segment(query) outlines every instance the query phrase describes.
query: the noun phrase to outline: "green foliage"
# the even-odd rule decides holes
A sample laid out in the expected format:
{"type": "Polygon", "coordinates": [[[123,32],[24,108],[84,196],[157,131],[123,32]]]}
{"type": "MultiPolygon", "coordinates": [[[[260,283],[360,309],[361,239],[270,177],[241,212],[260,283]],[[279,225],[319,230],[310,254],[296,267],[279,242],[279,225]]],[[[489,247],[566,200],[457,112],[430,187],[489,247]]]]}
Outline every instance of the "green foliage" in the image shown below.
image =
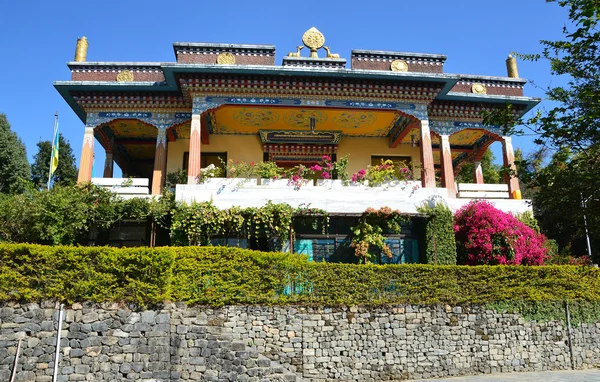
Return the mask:
{"type": "MultiPolygon", "coordinates": [[[[567,9],[569,21],[563,29],[563,39],[555,41],[541,40],[543,51],[539,54],[516,55],[523,59],[530,60],[544,59],[549,63],[552,74],[563,77],[562,86],[547,87],[545,98],[553,102],[552,107],[538,113],[527,121],[520,121],[514,117],[511,125],[524,124],[540,136],[536,141],[542,148],[536,152],[542,153],[549,147],[557,150],[549,164],[542,169],[537,162],[541,155],[526,159],[519,167],[519,177],[526,180],[527,197],[533,197],[534,212],[539,221],[542,232],[558,242],[562,252],[567,251],[578,257],[586,253],[585,234],[583,223],[584,212],[589,219],[589,227],[600,227],[600,198],[598,194],[600,186],[600,131],[597,127],[600,123],[600,68],[598,64],[600,34],[600,8],[597,0],[547,0],[567,9]],[[590,199],[585,209],[581,206],[583,199],[590,199]]],[[[600,247],[600,238],[595,229],[590,229],[593,250],[600,247]]],[[[594,253],[595,261],[599,261],[598,253],[594,253]]]]}
{"type": "Polygon", "coordinates": [[[88,237],[90,229],[106,230],[119,221],[128,220],[143,220],[151,216],[159,216],[158,212],[151,213],[151,205],[144,199],[136,198],[128,200],[123,200],[107,190],[89,184],[70,186],[56,186],[49,190],[31,190],[23,194],[13,195],[4,195],[0,197],[0,242],[26,242],[57,245],[84,243],[88,237]]]}
{"type": "Polygon", "coordinates": [[[415,264],[392,265],[312,263],[305,256],[280,253],[267,253],[224,247],[177,247],[121,249],[105,247],[78,247],[0,244],[0,301],[37,301],[53,299],[69,302],[81,301],[102,302],[106,301],[135,303],[142,306],[158,304],[164,301],[175,301],[196,304],[222,305],[229,304],[282,304],[371,305],[409,303],[418,304],[476,304],[503,303],[507,308],[523,302],[524,309],[537,302],[566,300],[590,303],[580,314],[573,308],[573,314],[583,316],[598,315],[592,308],[600,302],[600,270],[593,267],[571,266],[520,267],[514,266],[439,266],[415,264]]]}
{"type": "Polygon", "coordinates": [[[18,193],[26,189],[26,185],[30,177],[30,167],[27,158],[25,146],[15,132],[12,131],[9,123],[5,114],[0,113],[0,193],[18,193]]]}
{"type": "MultiPolygon", "coordinates": [[[[59,133],[59,159],[58,166],[52,177],[53,185],[70,185],[75,184],[77,177],[77,168],[75,164],[75,157],[69,142],[59,133]]],[[[34,157],[34,162],[31,166],[31,178],[36,188],[44,188],[47,186],[52,145],[52,141],[41,141],[37,143],[38,151],[34,157]]]]}
{"type": "Polygon", "coordinates": [[[166,188],[175,188],[177,184],[186,184],[188,179],[187,178],[187,171],[185,170],[179,169],[173,172],[167,173],[166,178],[166,188]]]}
{"type": "Polygon", "coordinates": [[[210,202],[200,202],[202,203],[183,204],[177,205],[172,211],[171,240],[173,245],[186,245],[203,246],[210,245],[210,239],[226,236],[256,240],[261,237],[269,239],[279,238],[284,240],[288,239],[292,231],[293,219],[299,217],[304,223],[309,222],[315,227],[321,226],[322,231],[325,232],[329,222],[326,211],[312,208],[306,204],[295,209],[286,204],[274,204],[270,202],[260,208],[254,207],[243,208],[236,207],[220,210],[210,202]]]}
{"type": "Polygon", "coordinates": [[[524,212],[516,215],[516,218],[521,222],[528,226],[529,228],[533,229],[536,233],[540,233],[540,228],[537,219],[536,219],[531,211],[526,211],[524,212]]]}
{"type": "MultiPolygon", "coordinates": [[[[501,172],[501,166],[495,164],[495,157],[491,150],[488,148],[485,152],[480,162],[482,167],[483,176],[485,184],[499,184],[504,182],[501,172]]],[[[458,183],[474,183],[475,163],[469,162],[461,166],[460,170],[455,177],[455,181],[458,183]]]]}
{"type": "Polygon", "coordinates": [[[269,161],[261,161],[256,166],[256,170],[257,174],[260,178],[271,179],[278,179],[283,175],[284,169],[278,166],[275,162],[269,161]]]}
{"type": "Polygon", "coordinates": [[[452,211],[445,205],[437,202],[434,207],[426,205],[417,208],[417,211],[427,217],[427,221],[425,227],[425,256],[427,264],[455,265],[457,262],[457,250],[453,225],[454,221],[452,211]]]}
{"type": "Polygon", "coordinates": [[[381,252],[390,259],[393,255],[391,250],[386,243],[386,238],[385,234],[399,234],[401,231],[401,224],[407,221],[407,217],[402,215],[400,211],[396,210],[392,210],[388,207],[383,207],[377,210],[370,208],[365,211],[359,220],[359,224],[351,228],[352,234],[352,240],[351,245],[355,250],[355,254],[363,264],[372,263],[380,263],[381,252]]]}
{"type": "MultiPolygon", "coordinates": [[[[507,301],[491,303],[486,304],[486,308],[494,310],[500,313],[518,313],[528,320],[537,321],[562,321],[566,326],[566,310],[564,301],[521,301],[507,301]]],[[[571,324],[577,326],[582,323],[595,323],[600,321],[600,301],[569,301],[569,308],[571,324]]]]}

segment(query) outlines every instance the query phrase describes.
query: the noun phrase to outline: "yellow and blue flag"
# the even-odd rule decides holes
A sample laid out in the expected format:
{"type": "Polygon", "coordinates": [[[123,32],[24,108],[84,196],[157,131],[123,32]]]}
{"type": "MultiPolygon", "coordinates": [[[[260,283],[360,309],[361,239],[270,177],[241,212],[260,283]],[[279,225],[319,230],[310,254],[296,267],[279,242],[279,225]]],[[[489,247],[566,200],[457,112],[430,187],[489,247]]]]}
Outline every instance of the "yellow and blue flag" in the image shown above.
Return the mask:
{"type": "Polygon", "coordinates": [[[50,165],[50,177],[55,172],[58,166],[59,156],[59,134],[58,123],[57,121],[55,132],[53,139],[51,156],[50,165]]]}

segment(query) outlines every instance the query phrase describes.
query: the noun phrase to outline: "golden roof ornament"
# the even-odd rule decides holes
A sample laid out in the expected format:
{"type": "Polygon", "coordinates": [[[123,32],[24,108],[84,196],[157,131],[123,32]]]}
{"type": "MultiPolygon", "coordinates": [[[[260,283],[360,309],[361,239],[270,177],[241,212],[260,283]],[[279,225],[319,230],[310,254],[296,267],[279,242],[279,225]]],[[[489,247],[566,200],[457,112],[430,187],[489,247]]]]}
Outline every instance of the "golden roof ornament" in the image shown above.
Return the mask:
{"type": "Polygon", "coordinates": [[[85,62],[87,57],[88,43],[87,39],[84,35],[83,37],[77,39],[76,51],[74,61],[79,62],[85,62]]]}
{"type": "Polygon", "coordinates": [[[508,77],[513,78],[519,78],[518,68],[516,58],[511,55],[513,54],[509,54],[507,59],[506,60],[507,73],[508,77]]]}
{"type": "Polygon", "coordinates": [[[234,65],[236,62],[235,56],[231,53],[227,52],[222,52],[224,53],[220,53],[217,57],[217,64],[234,65]]]}
{"type": "Polygon", "coordinates": [[[134,76],[132,72],[128,70],[124,70],[119,72],[116,78],[117,82],[131,82],[134,80],[134,76]]]}
{"type": "Polygon", "coordinates": [[[318,58],[317,50],[323,47],[325,42],[325,38],[323,34],[318,30],[314,27],[312,27],[304,33],[302,39],[304,45],[310,49],[310,58],[318,58]]]}
{"type": "Polygon", "coordinates": [[[484,85],[479,83],[476,83],[472,85],[472,92],[476,94],[487,94],[487,89],[484,85]]]}
{"type": "Polygon", "coordinates": [[[390,66],[392,71],[399,72],[407,72],[408,70],[408,65],[406,61],[402,60],[396,60],[392,61],[390,66]]]}

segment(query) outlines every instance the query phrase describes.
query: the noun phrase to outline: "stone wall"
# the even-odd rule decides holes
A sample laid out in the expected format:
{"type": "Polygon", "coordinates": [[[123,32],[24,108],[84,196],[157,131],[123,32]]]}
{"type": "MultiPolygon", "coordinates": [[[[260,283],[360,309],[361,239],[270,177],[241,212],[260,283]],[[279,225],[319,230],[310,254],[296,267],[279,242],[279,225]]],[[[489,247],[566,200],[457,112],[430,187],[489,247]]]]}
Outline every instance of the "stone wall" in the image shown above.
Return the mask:
{"type": "MultiPolygon", "coordinates": [[[[500,314],[477,307],[423,306],[402,306],[386,308],[333,308],[233,306],[216,309],[170,304],[159,310],[132,311],[121,305],[74,305],[66,310],[62,334],[59,380],[64,381],[326,381],[352,380],[369,381],[412,379],[485,373],[563,369],[571,368],[567,331],[561,322],[530,322],[516,314],[500,314]]],[[[57,324],[57,310],[54,304],[27,304],[5,303],[0,306],[0,381],[9,381],[19,337],[23,340],[16,381],[51,381],[57,324]]],[[[575,368],[596,367],[600,360],[600,324],[584,324],[572,329],[575,368]]]]}

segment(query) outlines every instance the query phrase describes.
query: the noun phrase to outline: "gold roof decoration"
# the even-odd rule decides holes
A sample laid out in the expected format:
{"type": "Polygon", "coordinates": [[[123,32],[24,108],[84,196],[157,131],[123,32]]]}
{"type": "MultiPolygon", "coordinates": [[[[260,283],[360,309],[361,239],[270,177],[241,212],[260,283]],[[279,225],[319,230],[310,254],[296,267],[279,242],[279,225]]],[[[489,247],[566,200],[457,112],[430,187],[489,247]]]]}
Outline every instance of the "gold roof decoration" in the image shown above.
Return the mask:
{"type": "Polygon", "coordinates": [[[217,64],[234,65],[236,62],[235,56],[232,53],[226,52],[222,53],[220,53],[217,57],[217,64]]]}
{"type": "Polygon", "coordinates": [[[132,72],[128,70],[124,70],[119,72],[116,78],[117,82],[131,82],[134,80],[134,76],[132,72]]]}
{"type": "Polygon", "coordinates": [[[304,33],[302,37],[302,42],[303,40],[304,45],[310,49],[310,58],[318,58],[317,50],[323,47],[325,43],[325,38],[323,34],[319,30],[314,27],[312,27],[304,33]]]}
{"type": "Polygon", "coordinates": [[[472,92],[476,94],[487,94],[487,89],[484,85],[479,83],[476,83],[472,85],[472,92]]]}
{"type": "Polygon", "coordinates": [[[401,72],[407,72],[408,70],[408,65],[406,61],[402,60],[393,60],[390,66],[392,71],[401,72]]]}

